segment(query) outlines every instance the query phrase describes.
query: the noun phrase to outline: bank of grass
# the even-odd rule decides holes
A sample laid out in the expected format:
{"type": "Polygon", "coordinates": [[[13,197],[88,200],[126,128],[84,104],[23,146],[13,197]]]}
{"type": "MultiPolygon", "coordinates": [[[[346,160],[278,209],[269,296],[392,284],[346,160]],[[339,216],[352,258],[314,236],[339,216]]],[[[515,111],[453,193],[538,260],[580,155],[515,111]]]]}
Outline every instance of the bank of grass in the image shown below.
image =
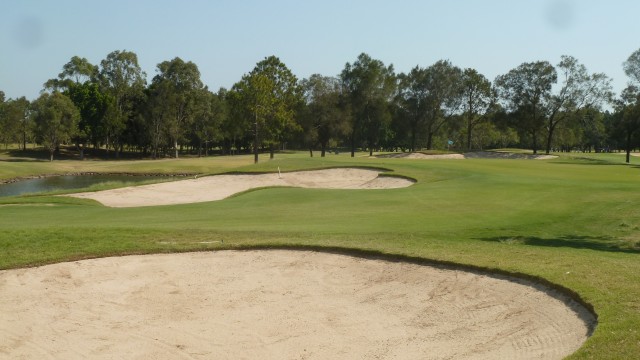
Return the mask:
{"type": "Polygon", "coordinates": [[[286,171],[337,166],[366,166],[391,169],[392,173],[417,179],[417,183],[408,188],[388,190],[339,190],[272,188],[249,192],[223,201],[183,205],[119,209],[106,208],[92,201],[50,196],[8,198],[0,200],[0,268],[4,269],[101,256],[253,247],[314,246],[370,250],[388,254],[405,255],[539,277],[574,291],[598,313],[599,323],[592,337],[572,358],[620,359],[637,357],[640,352],[640,214],[639,169],[621,164],[625,159],[592,156],[593,161],[563,157],[551,161],[483,159],[454,160],[378,159],[361,154],[352,160],[347,154],[309,158],[307,153],[280,154],[270,161],[264,156],[258,165],[252,165],[252,157],[185,159],[148,164],[144,162],[93,162],[94,166],[109,172],[114,169],[159,169],[165,166],[176,172],[194,171],[200,173],[286,171]]]}

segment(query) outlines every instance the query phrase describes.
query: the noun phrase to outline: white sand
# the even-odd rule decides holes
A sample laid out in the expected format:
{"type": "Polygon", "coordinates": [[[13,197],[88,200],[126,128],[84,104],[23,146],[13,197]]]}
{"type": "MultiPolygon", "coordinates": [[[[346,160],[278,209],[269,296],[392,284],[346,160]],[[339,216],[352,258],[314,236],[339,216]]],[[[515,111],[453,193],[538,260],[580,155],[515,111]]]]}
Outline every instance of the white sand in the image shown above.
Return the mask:
{"type": "Polygon", "coordinates": [[[429,155],[417,152],[411,153],[393,153],[376,156],[383,158],[396,158],[419,159],[472,159],[476,158],[489,159],[522,159],[543,160],[547,160],[556,158],[559,156],[551,155],[538,155],[517,153],[481,151],[479,152],[471,152],[463,154],[441,154],[429,155]]]}
{"type": "Polygon", "coordinates": [[[260,187],[281,186],[287,186],[307,188],[342,189],[385,189],[406,187],[412,185],[412,181],[397,177],[379,177],[379,172],[374,170],[349,168],[297,172],[248,175],[222,175],[203,177],[193,179],[93,192],[66,195],[81,198],[87,198],[96,200],[107,206],[114,207],[129,207],[180,204],[221,200],[237,193],[260,187]]]}
{"type": "Polygon", "coordinates": [[[427,266],[305,251],[272,250],[268,251],[228,251],[107,258],[51,265],[37,268],[0,271],[0,358],[15,359],[419,359],[560,359],[574,352],[587,339],[588,324],[596,321],[585,309],[553,291],[529,284],[460,271],[438,269],[427,266]]]}

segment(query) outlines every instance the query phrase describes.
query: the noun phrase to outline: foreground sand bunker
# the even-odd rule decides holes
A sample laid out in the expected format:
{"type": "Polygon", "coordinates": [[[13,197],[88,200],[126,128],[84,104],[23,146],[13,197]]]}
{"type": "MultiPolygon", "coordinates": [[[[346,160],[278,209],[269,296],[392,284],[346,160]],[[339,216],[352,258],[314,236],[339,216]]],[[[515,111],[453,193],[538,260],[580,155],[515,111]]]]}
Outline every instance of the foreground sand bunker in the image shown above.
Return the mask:
{"type": "Polygon", "coordinates": [[[594,319],[585,309],[553,291],[507,280],[461,271],[445,270],[419,265],[305,251],[272,250],[268,251],[228,251],[107,258],[51,265],[37,268],[0,271],[0,358],[112,359],[397,359],[450,358],[461,359],[560,359],[574,352],[586,339],[594,319]]]}
{"type": "Polygon", "coordinates": [[[414,184],[410,180],[397,177],[379,176],[380,172],[375,170],[352,168],[339,168],[320,170],[283,173],[246,175],[219,175],[172,182],[86,193],[72,194],[67,196],[94,199],[109,207],[128,207],[180,204],[213,201],[223,199],[237,193],[260,187],[283,186],[310,188],[339,189],[385,189],[406,187],[414,184]]]}

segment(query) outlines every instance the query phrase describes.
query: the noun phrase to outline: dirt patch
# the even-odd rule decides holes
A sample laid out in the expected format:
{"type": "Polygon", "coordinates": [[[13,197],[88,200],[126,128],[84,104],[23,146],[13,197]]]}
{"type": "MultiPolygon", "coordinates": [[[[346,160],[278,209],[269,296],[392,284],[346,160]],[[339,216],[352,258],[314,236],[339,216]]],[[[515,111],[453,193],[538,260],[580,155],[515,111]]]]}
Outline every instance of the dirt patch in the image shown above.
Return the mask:
{"type": "Polygon", "coordinates": [[[0,271],[0,357],[13,358],[107,359],[115,358],[148,359],[406,359],[431,358],[482,359],[560,359],[572,353],[582,345],[595,321],[587,310],[554,291],[522,281],[413,264],[306,251],[271,250],[267,251],[227,251],[104,258],[25,269],[0,271]]]}
{"type": "Polygon", "coordinates": [[[283,186],[310,188],[339,189],[385,189],[406,187],[412,185],[413,181],[399,177],[379,176],[379,171],[374,170],[351,168],[339,168],[322,170],[267,174],[245,175],[222,175],[194,178],[186,180],[92,192],[66,195],[81,198],[95,199],[108,207],[127,207],[150,206],[193,203],[220,200],[241,192],[260,187],[283,186]]]}

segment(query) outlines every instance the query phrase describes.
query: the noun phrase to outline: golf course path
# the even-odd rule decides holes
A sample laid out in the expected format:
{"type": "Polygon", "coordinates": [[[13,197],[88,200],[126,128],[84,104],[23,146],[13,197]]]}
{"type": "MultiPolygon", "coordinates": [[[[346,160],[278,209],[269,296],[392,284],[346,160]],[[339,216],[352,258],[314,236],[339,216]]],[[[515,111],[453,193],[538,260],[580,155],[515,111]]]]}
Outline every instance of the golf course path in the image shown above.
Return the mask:
{"type": "Polygon", "coordinates": [[[102,258],[23,269],[0,271],[0,358],[29,359],[271,359],[560,359],[579,349],[596,321],[586,309],[555,291],[524,281],[414,264],[307,251],[276,250],[225,251],[102,258]]]}
{"type": "Polygon", "coordinates": [[[93,199],[109,207],[127,207],[150,206],[192,203],[220,200],[241,192],[261,187],[283,186],[309,188],[338,189],[385,189],[406,187],[414,184],[410,180],[398,177],[379,177],[380,171],[357,168],[337,168],[321,170],[263,174],[235,175],[221,175],[201,177],[192,179],[94,192],[81,193],[66,195],[81,198],[93,199]]]}

